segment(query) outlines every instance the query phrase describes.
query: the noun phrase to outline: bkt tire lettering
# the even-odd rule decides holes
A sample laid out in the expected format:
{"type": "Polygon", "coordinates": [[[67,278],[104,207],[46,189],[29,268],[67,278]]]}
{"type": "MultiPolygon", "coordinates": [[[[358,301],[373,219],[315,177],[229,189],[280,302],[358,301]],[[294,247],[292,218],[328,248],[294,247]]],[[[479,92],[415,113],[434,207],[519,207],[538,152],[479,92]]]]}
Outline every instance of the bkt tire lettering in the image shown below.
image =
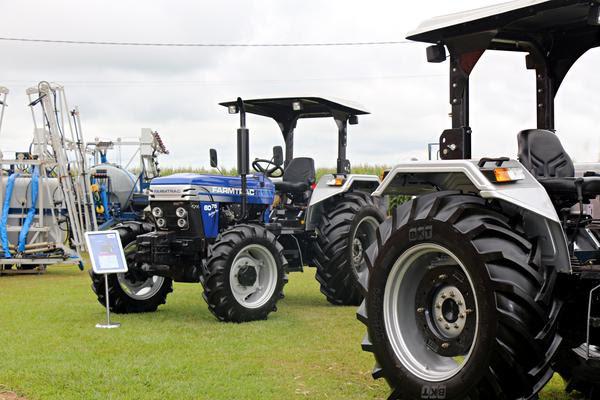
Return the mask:
{"type": "Polygon", "coordinates": [[[410,229],[409,232],[409,241],[426,240],[428,240],[432,238],[432,228],[431,224],[426,226],[418,227],[410,229]]]}
{"type": "Polygon", "coordinates": [[[443,384],[438,386],[424,386],[422,387],[421,396],[422,399],[439,399],[441,400],[446,399],[446,388],[443,384]]]}

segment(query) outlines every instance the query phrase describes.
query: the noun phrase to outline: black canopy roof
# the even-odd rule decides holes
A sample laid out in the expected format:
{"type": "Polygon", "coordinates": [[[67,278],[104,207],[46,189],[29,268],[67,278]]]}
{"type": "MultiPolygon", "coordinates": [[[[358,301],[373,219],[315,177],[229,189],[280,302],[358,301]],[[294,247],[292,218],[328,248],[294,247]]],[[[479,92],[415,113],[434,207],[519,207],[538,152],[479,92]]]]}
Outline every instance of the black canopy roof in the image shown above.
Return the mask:
{"type": "Polygon", "coordinates": [[[462,53],[480,49],[488,49],[522,51],[530,51],[530,46],[523,46],[519,43],[532,43],[542,52],[552,59],[569,59],[580,56],[589,49],[600,46],[600,28],[598,18],[598,0],[518,0],[467,12],[438,17],[425,22],[407,37],[411,40],[444,44],[462,53]],[[596,19],[595,23],[589,19],[596,19]]]}
{"type": "MultiPolygon", "coordinates": [[[[271,98],[243,100],[246,112],[272,118],[278,121],[287,121],[293,118],[311,118],[340,117],[347,119],[349,116],[369,114],[370,113],[357,107],[361,106],[346,101],[342,102],[330,100],[318,97],[286,97],[282,98],[271,98]]],[[[219,104],[226,107],[236,106],[237,101],[221,102],[219,104]]]]}

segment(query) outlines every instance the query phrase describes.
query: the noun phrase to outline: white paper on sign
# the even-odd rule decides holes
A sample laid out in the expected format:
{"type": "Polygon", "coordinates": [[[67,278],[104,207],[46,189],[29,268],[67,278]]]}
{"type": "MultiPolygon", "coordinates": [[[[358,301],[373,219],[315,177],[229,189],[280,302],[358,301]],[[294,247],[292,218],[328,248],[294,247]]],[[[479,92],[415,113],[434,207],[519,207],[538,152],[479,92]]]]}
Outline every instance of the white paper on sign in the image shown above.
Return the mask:
{"type": "Polygon", "coordinates": [[[103,269],[118,269],[120,265],[119,264],[119,260],[117,256],[115,255],[99,255],[98,257],[103,269]]]}

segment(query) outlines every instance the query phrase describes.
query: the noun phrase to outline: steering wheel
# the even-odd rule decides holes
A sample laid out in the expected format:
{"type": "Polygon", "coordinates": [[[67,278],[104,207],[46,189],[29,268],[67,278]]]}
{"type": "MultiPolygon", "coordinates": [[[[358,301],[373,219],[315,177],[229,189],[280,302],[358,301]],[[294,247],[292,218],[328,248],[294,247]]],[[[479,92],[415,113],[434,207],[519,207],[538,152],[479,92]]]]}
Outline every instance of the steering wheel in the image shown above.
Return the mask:
{"type": "Polygon", "coordinates": [[[275,178],[282,177],[284,172],[282,167],[277,165],[273,164],[272,160],[262,159],[256,158],[252,163],[252,167],[256,172],[265,174],[268,177],[273,177],[275,178]]]}

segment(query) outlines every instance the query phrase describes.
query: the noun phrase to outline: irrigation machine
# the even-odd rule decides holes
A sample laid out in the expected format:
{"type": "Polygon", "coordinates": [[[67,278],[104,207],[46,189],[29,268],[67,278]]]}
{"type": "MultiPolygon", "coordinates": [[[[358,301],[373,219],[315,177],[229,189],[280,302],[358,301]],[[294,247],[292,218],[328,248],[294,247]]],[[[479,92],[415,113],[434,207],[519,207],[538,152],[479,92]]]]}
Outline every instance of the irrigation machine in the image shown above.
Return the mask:
{"type": "MultiPolygon", "coordinates": [[[[137,146],[134,156],[139,156],[140,165],[138,177],[128,171],[129,165],[123,166],[108,162],[107,151],[115,147],[113,142],[99,141],[86,145],[84,141],[79,110],[69,108],[64,87],[60,84],[43,81],[26,91],[34,123],[33,136],[30,146],[22,151],[0,153],[2,176],[0,180],[0,274],[17,273],[42,273],[49,264],[77,264],[83,269],[81,254],[85,249],[84,232],[107,228],[121,221],[130,221],[131,226],[141,226],[148,216],[145,211],[148,205],[148,195],[143,192],[149,185],[149,180],[158,175],[156,156],[167,152],[158,133],[143,128],[140,140],[128,141],[117,141],[116,146],[137,146]]],[[[8,89],[0,87],[0,126],[4,117],[8,89]]]]}
{"type": "Polygon", "coordinates": [[[397,208],[379,228],[376,242],[366,253],[369,277],[361,282],[366,296],[357,316],[368,328],[362,347],[375,355],[374,378],[384,377],[393,390],[390,399],[534,399],[556,371],[565,379],[567,391],[577,390],[590,399],[600,399],[600,224],[583,207],[600,194],[600,175],[590,172],[576,178],[573,162],[563,148],[554,127],[554,100],[564,78],[577,60],[590,49],[600,46],[600,2],[587,0],[522,0],[434,19],[422,24],[408,39],[433,44],[427,48],[428,62],[445,62],[449,51],[452,128],[443,132],[439,139],[441,161],[402,163],[391,170],[373,195],[413,195],[411,200],[397,208]],[[471,159],[471,129],[469,123],[469,75],[486,50],[521,52],[536,84],[537,128],[521,131],[517,136],[518,159],[502,158],[471,159]]]}
{"type": "MultiPolygon", "coordinates": [[[[358,122],[358,116],[368,113],[349,105],[313,97],[246,100],[222,103],[232,113],[240,113],[240,127],[237,131],[238,176],[179,174],[154,179],[150,186],[150,205],[155,224],[120,225],[115,228],[120,231],[128,260],[129,273],[109,277],[110,305],[113,311],[121,313],[155,311],[172,290],[172,281],[202,283],[208,308],[219,320],[240,322],[267,318],[283,295],[283,288],[289,271],[301,271],[305,265],[315,266],[322,291],[332,304],[358,304],[362,300],[358,279],[364,251],[375,239],[375,230],[384,217],[369,195],[381,182],[377,176],[351,174],[350,163],[346,158],[347,126],[358,122]],[[297,121],[305,118],[332,118],[337,125],[338,155],[336,174],[324,175],[317,183],[313,158],[294,157],[294,134],[297,121]],[[285,143],[285,158],[281,146],[274,146],[272,158],[253,160],[254,173],[250,173],[249,145],[250,135],[246,123],[246,112],[272,118],[280,127],[285,143]]],[[[94,288],[100,303],[104,304],[104,280],[92,274],[94,288]]],[[[218,168],[216,150],[211,150],[211,165],[218,168]]]]}

